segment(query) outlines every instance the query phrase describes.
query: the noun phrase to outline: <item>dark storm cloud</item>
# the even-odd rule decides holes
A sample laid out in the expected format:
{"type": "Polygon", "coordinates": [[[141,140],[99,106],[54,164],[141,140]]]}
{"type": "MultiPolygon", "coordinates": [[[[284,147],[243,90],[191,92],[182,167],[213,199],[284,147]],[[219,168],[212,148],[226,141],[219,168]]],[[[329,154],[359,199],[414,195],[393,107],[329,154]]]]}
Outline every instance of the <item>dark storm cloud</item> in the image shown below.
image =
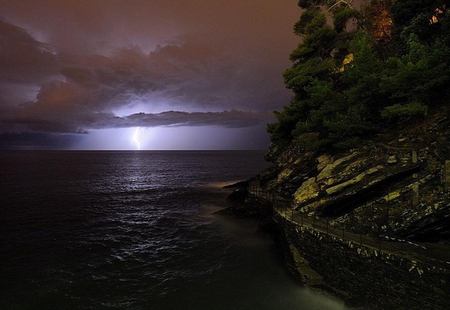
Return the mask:
{"type": "MultiPolygon", "coordinates": [[[[231,104],[226,101],[230,95],[217,96],[220,84],[215,86],[216,93],[208,91],[206,85],[221,83],[216,80],[214,82],[212,75],[218,69],[208,66],[208,52],[206,48],[201,55],[203,64],[198,64],[197,55],[187,47],[170,46],[158,49],[147,56],[137,48],[120,49],[113,58],[100,57],[95,64],[89,64],[89,60],[81,61],[82,65],[77,66],[73,65],[62,68],[61,74],[66,77],[66,82],[50,82],[43,85],[36,96],[36,100],[23,103],[16,108],[12,108],[0,118],[4,128],[15,131],[26,130],[50,132],[84,132],[89,129],[96,128],[142,126],[169,126],[182,124],[186,126],[208,125],[217,125],[227,127],[247,127],[263,121],[268,121],[270,113],[255,113],[234,111],[217,113],[193,113],[171,112],[156,114],[136,114],[140,117],[117,118],[113,120],[111,111],[138,102],[161,100],[170,105],[180,105],[200,108],[225,107],[231,104]]],[[[225,75],[234,74],[224,67],[225,75]]],[[[220,67],[224,64],[219,62],[220,67]]]]}
{"type": "Polygon", "coordinates": [[[231,50],[237,51],[249,46],[265,47],[271,49],[270,45],[286,45],[286,41],[291,35],[292,25],[298,15],[296,11],[297,0],[221,0],[217,1],[199,0],[129,0],[21,0],[19,1],[2,1],[0,5],[1,11],[7,19],[16,24],[33,30],[39,41],[45,41],[61,51],[89,54],[94,53],[108,53],[112,48],[138,44],[148,51],[153,49],[159,43],[172,40],[179,35],[201,34],[204,40],[216,46],[227,46],[231,50]]]}
{"type": "Polygon", "coordinates": [[[64,149],[68,148],[75,143],[80,141],[83,135],[75,135],[63,134],[65,135],[50,133],[32,133],[28,132],[26,133],[0,133],[0,150],[17,149],[27,150],[50,149],[64,149]]]}
{"type": "Polygon", "coordinates": [[[271,120],[269,111],[280,108],[291,96],[282,83],[281,73],[289,64],[287,54],[295,46],[296,38],[291,34],[292,25],[298,14],[295,1],[285,0],[281,1],[237,0],[217,1],[195,0],[186,1],[138,0],[131,1],[111,0],[88,1],[84,0],[24,0],[0,3],[0,11],[5,17],[0,23],[0,132],[26,132],[83,133],[91,129],[142,126],[182,126],[214,125],[237,128],[250,126],[271,120]]]}
{"type": "Polygon", "coordinates": [[[105,114],[103,120],[90,125],[92,127],[106,128],[113,127],[117,128],[126,127],[151,127],[166,126],[170,127],[183,126],[207,126],[214,125],[229,128],[241,128],[254,126],[272,120],[272,114],[267,112],[246,112],[231,110],[232,111],[214,112],[194,112],[170,111],[152,114],[140,113],[135,114],[124,117],[107,117],[105,114]]]}
{"type": "Polygon", "coordinates": [[[48,118],[36,118],[34,115],[30,116],[25,113],[15,117],[7,117],[0,120],[0,130],[3,126],[3,131],[10,132],[26,132],[30,131],[56,133],[86,133],[90,130],[97,129],[139,127],[162,127],[199,126],[218,126],[226,128],[241,128],[250,127],[266,123],[273,120],[273,115],[269,112],[247,112],[231,110],[230,111],[214,112],[197,112],[169,111],[158,113],[138,113],[122,117],[106,113],[99,113],[93,114],[87,113],[71,114],[71,119],[56,117],[52,119],[48,118]]]}
{"type": "Polygon", "coordinates": [[[31,81],[53,74],[57,73],[57,61],[55,55],[52,53],[51,46],[37,41],[24,29],[0,20],[0,81],[4,83],[6,82],[10,83],[27,82],[31,81]]]}

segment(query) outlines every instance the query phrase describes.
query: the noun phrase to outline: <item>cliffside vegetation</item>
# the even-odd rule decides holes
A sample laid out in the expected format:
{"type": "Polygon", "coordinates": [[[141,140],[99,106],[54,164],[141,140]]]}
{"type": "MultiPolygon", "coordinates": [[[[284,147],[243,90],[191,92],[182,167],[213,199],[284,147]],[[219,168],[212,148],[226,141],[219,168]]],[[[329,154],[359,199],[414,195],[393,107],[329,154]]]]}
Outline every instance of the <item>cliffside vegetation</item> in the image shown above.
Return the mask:
{"type": "Polygon", "coordinates": [[[277,121],[267,125],[274,146],[283,147],[294,142],[305,150],[323,150],[344,151],[361,145],[361,141],[390,129],[398,129],[426,118],[428,113],[432,113],[450,105],[450,0],[372,0],[358,8],[352,6],[351,1],[301,0],[297,4],[304,10],[294,27],[294,32],[301,37],[301,43],[292,51],[290,58],[293,64],[283,74],[286,87],[292,90],[294,95],[289,105],[285,106],[281,112],[275,111],[277,121]]]}
{"type": "Polygon", "coordinates": [[[243,209],[252,214],[265,202],[270,207],[292,271],[306,285],[323,288],[341,296],[349,305],[369,309],[444,309],[449,302],[450,266],[450,55],[450,0],[372,0],[362,1],[340,0],[301,0],[297,2],[303,11],[293,31],[301,37],[301,43],[289,55],[293,65],[284,72],[285,85],[295,93],[290,103],[276,114],[277,121],[267,126],[273,142],[265,158],[273,164],[248,183],[243,209]]]}

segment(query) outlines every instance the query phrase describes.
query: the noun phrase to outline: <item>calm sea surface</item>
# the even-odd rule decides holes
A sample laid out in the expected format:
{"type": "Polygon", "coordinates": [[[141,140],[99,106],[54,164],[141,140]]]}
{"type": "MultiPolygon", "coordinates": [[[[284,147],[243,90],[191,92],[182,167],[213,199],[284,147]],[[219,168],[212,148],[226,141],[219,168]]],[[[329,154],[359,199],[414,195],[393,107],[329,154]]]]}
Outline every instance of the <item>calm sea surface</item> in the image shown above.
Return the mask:
{"type": "Polygon", "coordinates": [[[235,151],[186,152],[61,152],[8,151],[0,153],[0,309],[156,309],[223,310],[344,309],[339,303],[300,288],[285,272],[269,237],[256,234],[255,222],[226,218],[212,213],[224,207],[226,192],[220,188],[224,184],[249,178],[268,165],[263,160],[263,152],[235,151]]]}

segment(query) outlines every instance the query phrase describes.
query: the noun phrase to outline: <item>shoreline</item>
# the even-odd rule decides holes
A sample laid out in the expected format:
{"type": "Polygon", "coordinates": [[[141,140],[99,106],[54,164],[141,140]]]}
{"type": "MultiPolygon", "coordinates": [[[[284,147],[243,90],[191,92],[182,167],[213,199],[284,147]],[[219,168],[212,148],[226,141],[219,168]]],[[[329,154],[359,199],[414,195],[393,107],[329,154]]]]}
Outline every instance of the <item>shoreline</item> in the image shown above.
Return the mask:
{"type": "Polygon", "coordinates": [[[235,190],[227,196],[227,200],[234,204],[216,211],[213,213],[221,216],[230,217],[236,217],[233,219],[253,219],[258,221],[257,227],[257,231],[264,234],[271,234],[273,242],[281,261],[283,268],[294,281],[304,290],[313,292],[340,304],[346,309],[358,309],[346,306],[346,292],[341,292],[329,286],[324,284],[313,286],[308,285],[303,280],[305,275],[309,275],[316,272],[305,265],[295,267],[295,260],[291,251],[287,249],[288,243],[280,238],[282,230],[280,226],[275,221],[272,216],[272,208],[270,205],[270,212],[268,212],[268,205],[254,200],[248,200],[246,196],[251,180],[241,181],[225,186],[235,190]]]}
{"type": "Polygon", "coordinates": [[[259,218],[261,230],[270,231],[275,237],[275,241],[282,252],[285,269],[304,287],[309,288],[325,296],[337,300],[350,309],[378,309],[382,308],[409,309],[441,309],[449,297],[445,293],[447,285],[450,281],[450,274],[429,268],[425,264],[415,260],[381,251],[376,248],[372,248],[331,235],[303,227],[291,222],[273,209],[269,201],[253,196],[248,186],[236,189],[228,198],[235,204],[220,213],[235,215],[239,217],[255,217],[259,218]]]}

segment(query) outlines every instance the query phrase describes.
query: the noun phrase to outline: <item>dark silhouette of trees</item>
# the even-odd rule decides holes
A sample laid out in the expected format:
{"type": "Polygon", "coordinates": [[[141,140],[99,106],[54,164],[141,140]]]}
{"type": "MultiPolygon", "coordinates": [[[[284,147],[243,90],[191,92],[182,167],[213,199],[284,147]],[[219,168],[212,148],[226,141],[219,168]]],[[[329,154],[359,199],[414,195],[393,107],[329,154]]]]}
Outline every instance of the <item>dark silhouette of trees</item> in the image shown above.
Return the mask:
{"type": "Polygon", "coordinates": [[[299,0],[299,6],[304,9],[293,31],[303,39],[289,56],[293,64],[283,74],[286,87],[292,90],[294,95],[289,105],[285,106],[281,112],[275,111],[277,121],[267,125],[273,144],[284,146],[293,141],[305,149],[319,150],[323,149],[344,150],[359,146],[362,140],[382,131],[400,127],[406,124],[424,119],[429,112],[449,104],[450,78],[450,26],[449,1],[437,0],[405,0],[401,1],[383,0],[372,0],[370,5],[358,11],[345,1],[341,1],[299,0]]]}

